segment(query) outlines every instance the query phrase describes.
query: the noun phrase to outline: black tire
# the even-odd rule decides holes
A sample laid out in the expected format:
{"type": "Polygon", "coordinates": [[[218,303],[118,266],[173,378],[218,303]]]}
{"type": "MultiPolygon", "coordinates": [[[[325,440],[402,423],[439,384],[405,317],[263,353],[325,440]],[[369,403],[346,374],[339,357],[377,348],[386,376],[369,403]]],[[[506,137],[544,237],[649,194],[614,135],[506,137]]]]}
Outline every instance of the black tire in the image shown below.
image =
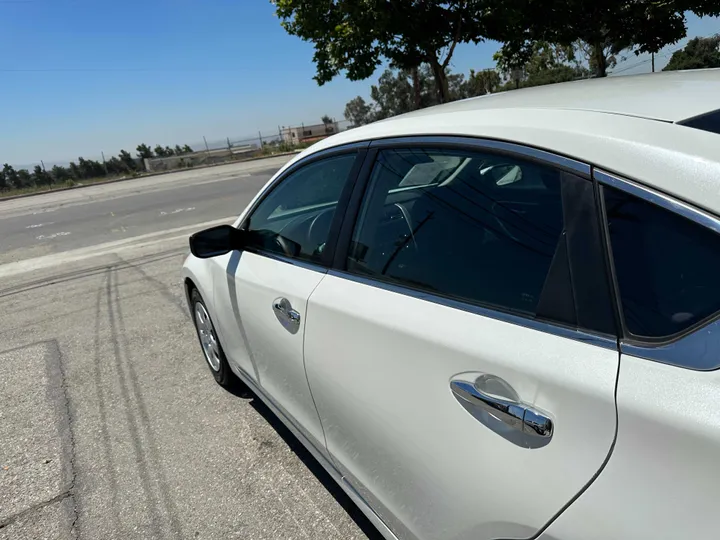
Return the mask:
{"type": "Polygon", "coordinates": [[[214,324],[211,319],[204,301],[197,289],[193,289],[190,296],[192,318],[205,359],[209,369],[218,384],[225,388],[230,387],[235,384],[235,377],[228,364],[227,359],[215,331],[214,324]],[[215,346],[211,349],[206,349],[204,342],[203,332],[208,332],[208,328],[215,346]],[[207,317],[207,322],[204,324],[198,320],[205,316],[207,317]],[[200,314],[198,314],[198,306],[202,306],[200,314]],[[217,369],[213,366],[213,362],[217,365],[217,369]],[[208,357],[212,352],[216,353],[208,357]]]}

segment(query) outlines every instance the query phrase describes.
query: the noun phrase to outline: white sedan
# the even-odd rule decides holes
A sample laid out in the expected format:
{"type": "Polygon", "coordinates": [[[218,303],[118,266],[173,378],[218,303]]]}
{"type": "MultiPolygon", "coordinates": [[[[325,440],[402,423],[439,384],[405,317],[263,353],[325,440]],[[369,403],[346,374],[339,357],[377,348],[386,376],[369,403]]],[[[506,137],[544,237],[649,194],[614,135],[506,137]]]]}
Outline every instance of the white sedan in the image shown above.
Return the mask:
{"type": "Polygon", "coordinates": [[[277,414],[388,539],[417,540],[551,539],[562,540],[719,538],[716,514],[720,491],[720,69],[577,82],[509,92],[422,110],[331,136],[296,157],[272,178],[233,225],[221,226],[194,234],[182,272],[191,311],[210,371],[222,386],[240,378],[277,414]]]}

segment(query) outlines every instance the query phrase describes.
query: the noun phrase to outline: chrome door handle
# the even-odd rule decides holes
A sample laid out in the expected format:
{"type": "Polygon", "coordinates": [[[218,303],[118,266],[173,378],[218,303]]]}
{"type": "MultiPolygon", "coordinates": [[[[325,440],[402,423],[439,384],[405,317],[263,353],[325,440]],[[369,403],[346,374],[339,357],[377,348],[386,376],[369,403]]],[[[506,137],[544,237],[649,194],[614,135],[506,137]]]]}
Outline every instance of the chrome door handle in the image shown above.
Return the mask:
{"type": "Polygon", "coordinates": [[[499,434],[519,445],[529,447],[540,447],[548,443],[552,437],[554,429],[553,421],[547,414],[520,400],[512,388],[503,380],[491,375],[482,375],[476,379],[475,384],[460,380],[451,380],[451,389],[458,402],[479,420],[489,427],[493,427],[488,415],[519,432],[512,435],[495,430],[499,434]],[[484,391],[483,387],[494,385],[503,395],[495,394],[484,391]],[[477,412],[488,413],[484,415],[476,414],[477,412]]]}
{"type": "Polygon", "coordinates": [[[296,333],[299,327],[301,316],[299,312],[292,308],[292,306],[289,300],[285,298],[279,298],[273,301],[272,307],[278,320],[286,329],[292,333],[296,333]]]}

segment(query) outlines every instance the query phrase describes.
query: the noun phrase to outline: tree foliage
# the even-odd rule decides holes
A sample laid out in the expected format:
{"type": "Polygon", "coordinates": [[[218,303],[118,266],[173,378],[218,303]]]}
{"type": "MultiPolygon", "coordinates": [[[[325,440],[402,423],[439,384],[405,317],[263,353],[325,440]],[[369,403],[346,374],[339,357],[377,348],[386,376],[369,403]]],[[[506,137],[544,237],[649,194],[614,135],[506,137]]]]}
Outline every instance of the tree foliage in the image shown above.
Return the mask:
{"type": "MultiPolygon", "coordinates": [[[[48,186],[66,183],[70,181],[92,180],[109,176],[117,176],[135,173],[139,170],[140,166],[137,160],[126,150],[121,150],[117,156],[111,156],[105,163],[95,160],[80,157],[66,167],[56,164],[48,172],[40,165],[35,165],[32,171],[25,169],[17,169],[5,163],[0,171],[0,192],[35,186],[48,186]]],[[[174,149],[167,146],[156,145],[155,154],[159,155],[163,154],[167,156],[188,154],[194,152],[189,145],[180,146],[176,145],[174,149]]],[[[154,152],[146,145],[142,144],[138,146],[138,155],[142,154],[152,156],[154,152]]]]}
{"type": "Polygon", "coordinates": [[[595,76],[604,76],[622,50],[630,50],[637,54],[648,52],[657,52],[665,45],[677,42],[687,34],[685,12],[691,11],[699,15],[715,15],[720,13],[720,4],[715,0],[595,0],[591,2],[584,0],[504,0],[502,14],[503,24],[495,26],[491,37],[503,42],[501,54],[507,65],[518,67],[526,63],[533,54],[533,47],[538,41],[568,46],[581,42],[585,44],[590,66],[595,76]]]}
{"type": "Polygon", "coordinates": [[[143,143],[143,144],[138,145],[136,149],[138,158],[141,159],[149,159],[154,157],[153,151],[149,146],[143,143]]]}
{"type": "MultiPolygon", "coordinates": [[[[362,125],[417,109],[440,104],[434,75],[430,66],[424,64],[416,70],[399,70],[388,69],[383,72],[376,85],[372,85],[370,90],[371,102],[367,103],[360,95],[346,103],[345,116],[355,126],[362,125]]],[[[495,91],[500,85],[500,75],[493,70],[471,71],[467,80],[463,74],[455,74],[448,72],[446,76],[448,95],[450,101],[486,94],[495,91]]]]}
{"type": "Polygon", "coordinates": [[[695,38],[690,40],[684,48],[673,53],[672,57],[663,71],[710,68],[716,68],[720,67],[720,35],[715,35],[707,38],[695,38]]]}
{"type": "Polygon", "coordinates": [[[487,0],[392,0],[365,0],[361,2],[356,0],[275,0],[276,13],[286,31],[314,44],[315,80],[322,85],[344,71],[350,80],[368,79],[385,58],[393,68],[409,71],[417,68],[424,63],[428,65],[437,83],[435,87],[438,102],[450,101],[450,91],[446,73],[457,43],[479,42],[484,39],[483,23],[487,10],[487,0]]]}

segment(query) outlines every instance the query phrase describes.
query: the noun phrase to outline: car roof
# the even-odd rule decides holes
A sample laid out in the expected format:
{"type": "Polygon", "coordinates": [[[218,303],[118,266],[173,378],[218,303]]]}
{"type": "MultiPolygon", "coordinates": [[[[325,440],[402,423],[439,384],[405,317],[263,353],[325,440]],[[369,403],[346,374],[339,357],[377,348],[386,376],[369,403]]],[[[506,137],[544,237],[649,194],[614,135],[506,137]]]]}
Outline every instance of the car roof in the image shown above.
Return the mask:
{"type": "MultiPolygon", "coordinates": [[[[523,107],[584,110],[632,116],[670,122],[678,122],[720,108],[720,101],[717,91],[720,80],[720,68],[689,71],[675,71],[641,75],[587,79],[561,84],[547,85],[493,94],[454,102],[443,106],[444,112],[523,107]]],[[[433,114],[432,109],[422,109],[408,114],[408,116],[420,116],[433,114]]]]}
{"type": "Polygon", "coordinates": [[[382,139],[415,136],[462,136],[511,142],[563,155],[625,177],[720,215],[720,135],[675,123],[720,108],[720,69],[711,69],[586,80],[511,91],[451,103],[415,111],[341,132],[317,143],[301,153],[286,166],[315,152],[345,144],[382,139]]]}

